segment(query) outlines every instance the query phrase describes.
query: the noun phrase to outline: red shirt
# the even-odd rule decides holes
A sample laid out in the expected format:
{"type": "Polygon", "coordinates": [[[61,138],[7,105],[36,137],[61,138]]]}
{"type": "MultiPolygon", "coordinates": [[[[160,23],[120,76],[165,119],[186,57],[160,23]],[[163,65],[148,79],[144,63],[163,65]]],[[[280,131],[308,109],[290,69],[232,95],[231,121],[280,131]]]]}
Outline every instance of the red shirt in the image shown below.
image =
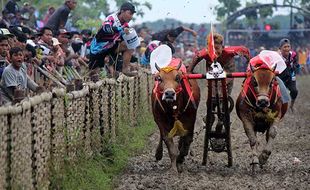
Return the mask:
{"type": "MultiPolygon", "coordinates": [[[[228,64],[234,56],[238,55],[246,57],[249,61],[250,57],[249,49],[243,46],[231,46],[223,49],[222,54],[217,58],[217,62],[218,62],[223,66],[225,66],[225,64],[228,64]]],[[[212,63],[206,48],[205,48],[201,50],[200,50],[197,55],[198,55],[198,58],[202,58],[206,60],[206,61],[209,65],[212,63]]]]}

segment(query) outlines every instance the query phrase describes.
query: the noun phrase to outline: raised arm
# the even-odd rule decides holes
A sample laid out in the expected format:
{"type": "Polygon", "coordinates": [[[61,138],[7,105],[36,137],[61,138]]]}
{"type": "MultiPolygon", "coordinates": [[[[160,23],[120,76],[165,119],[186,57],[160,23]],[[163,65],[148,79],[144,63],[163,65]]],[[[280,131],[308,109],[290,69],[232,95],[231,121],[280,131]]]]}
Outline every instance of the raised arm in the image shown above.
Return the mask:
{"type": "Polygon", "coordinates": [[[191,63],[189,65],[187,69],[187,71],[188,73],[192,73],[196,65],[203,59],[207,56],[207,52],[206,48],[205,48],[201,50],[196,52],[193,58],[191,63]]]}
{"type": "Polygon", "coordinates": [[[192,33],[192,34],[195,38],[197,36],[197,32],[189,28],[182,26],[183,30],[188,32],[192,33]]]}

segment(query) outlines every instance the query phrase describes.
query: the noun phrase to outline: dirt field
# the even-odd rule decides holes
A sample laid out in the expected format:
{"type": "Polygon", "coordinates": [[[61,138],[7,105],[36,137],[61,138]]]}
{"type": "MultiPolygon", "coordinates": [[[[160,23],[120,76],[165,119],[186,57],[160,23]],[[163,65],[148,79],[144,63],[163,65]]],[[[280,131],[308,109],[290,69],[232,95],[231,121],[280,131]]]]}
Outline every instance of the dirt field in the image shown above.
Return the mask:
{"type": "MultiPolygon", "coordinates": [[[[159,136],[158,131],[150,137],[148,147],[142,154],[131,159],[127,169],[119,178],[116,189],[121,190],[133,190],[137,189],[142,190],[148,189],[187,190],[216,189],[218,190],[227,189],[271,189],[275,190],[284,189],[310,189],[310,100],[310,76],[300,76],[298,80],[299,95],[296,104],[296,112],[288,112],[278,128],[278,134],[275,140],[273,151],[266,166],[258,172],[254,178],[251,174],[249,152],[250,154],[250,147],[240,121],[237,117],[234,110],[231,116],[232,143],[234,163],[231,168],[226,167],[227,161],[227,157],[226,153],[219,153],[211,152],[208,158],[208,162],[206,166],[201,165],[202,159],[204,134],[202,117],[205,113],[205,99],[201,100],[195,131],[200,133],[195,135],[191,148],[193,155],[187,156],[183,172],[178,175],[174,175],[168,172],[170,161],[166,147],[162,161],[156,162],[154,156],[159,136]],[[300,160],[300,163],[293,162],[296,158],[300,160]]],[[[239,92],[241,81],[239,78],[235,83],[233,94],[234,100],[239,92]]],[[[259,138],[261,142],[260,147],[264,142],[264,135],[259,134],[259,138]]],[[[204,89],[201,94],[206,94],[204,89]]]]}

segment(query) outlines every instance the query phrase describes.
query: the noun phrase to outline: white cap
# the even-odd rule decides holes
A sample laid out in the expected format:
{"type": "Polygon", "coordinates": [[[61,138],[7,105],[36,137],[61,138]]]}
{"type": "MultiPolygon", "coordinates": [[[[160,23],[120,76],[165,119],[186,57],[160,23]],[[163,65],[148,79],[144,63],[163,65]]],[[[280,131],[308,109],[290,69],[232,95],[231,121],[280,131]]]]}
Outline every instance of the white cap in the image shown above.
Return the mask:
{"type": "Polygon", "coordinates": [[[15,35],[11,33],[10,32],[7,28],[6,28],[0,28],[0,34],[12,37],[13,36],[15,35]]]}
{"type": "Polygon", "coordinates": [[[29,39],[27,39],[26,44],[28,44],[34,47],[36,47],[36,45],[33,40],[29,39]]]}
{"type": "Polygon", "coordinates": [[[53,37],[52,39],[53,45],[54,46],[62,44],[58,41],[58,39],[53,37]]]}

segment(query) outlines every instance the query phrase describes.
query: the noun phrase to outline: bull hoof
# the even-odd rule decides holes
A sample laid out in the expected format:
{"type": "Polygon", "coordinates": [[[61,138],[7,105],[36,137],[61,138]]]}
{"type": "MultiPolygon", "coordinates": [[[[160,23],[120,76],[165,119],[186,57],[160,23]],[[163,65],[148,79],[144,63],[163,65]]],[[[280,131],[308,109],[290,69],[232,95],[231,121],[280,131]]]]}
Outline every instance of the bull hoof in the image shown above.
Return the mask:
{"type": "Polygon", "coordinates": [[[257,173],[259,168],[259,164],[257,163],[251,163],[251,167],[252,171],[251,172],[252,176],[255,176],[257,173]]]}
{"type": "Polygon", "coordinates": [[[161,160],[163,156],[163,153],[160,151],[156,151],[155,157],[157,162],[158,161],[161,160]]]}
{"type": "Polygon", "coordinates": [[[269,157],[271,153],[271,151],[263,150],[261,154],[260,153],[258,160],[259,158],[259,164],[262,166],[266,164],[269,157]]]}
{"type": "Polygon", "coordinates": [[[184,157],[179,155],[177,158],[177,162],[178,164],[182,164],[184,161],[185,160],[184,157]]]}
{"type": "Polygon", "coordinates": [[[183,164],[177,164],[177,167],[178,173],[182,173],[184,170],[183,164]]]}
{"type": "Polygon", "coordinates": [[[252,171],[252,175],[256,175],[257,171],[259,167],[259,161],[257,157],[258,156],[254,156],[252,160],[252,161],[251,165],[250,163],[252,171]]]}

